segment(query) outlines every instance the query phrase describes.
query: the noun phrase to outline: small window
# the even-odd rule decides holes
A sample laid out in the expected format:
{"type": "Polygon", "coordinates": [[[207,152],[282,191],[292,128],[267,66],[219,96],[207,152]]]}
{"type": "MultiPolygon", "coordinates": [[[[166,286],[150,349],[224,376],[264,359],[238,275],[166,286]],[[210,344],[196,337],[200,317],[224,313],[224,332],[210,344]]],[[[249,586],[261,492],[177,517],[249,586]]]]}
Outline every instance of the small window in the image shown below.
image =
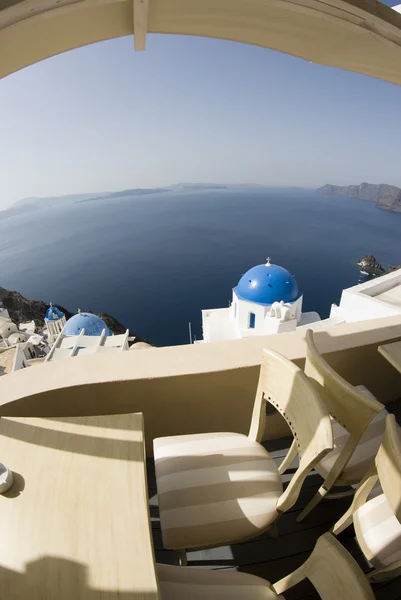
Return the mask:
{"type": "Polygon", "coordinates": [[[234,303],[234,318],[238,317],[237,316],[237,305],[238,304],[234,303]]]}
{"type": "Polygon", "coordinates": [[[255,328],[255,314],[253,313],[249,313],[249,328],[255,328]]]}

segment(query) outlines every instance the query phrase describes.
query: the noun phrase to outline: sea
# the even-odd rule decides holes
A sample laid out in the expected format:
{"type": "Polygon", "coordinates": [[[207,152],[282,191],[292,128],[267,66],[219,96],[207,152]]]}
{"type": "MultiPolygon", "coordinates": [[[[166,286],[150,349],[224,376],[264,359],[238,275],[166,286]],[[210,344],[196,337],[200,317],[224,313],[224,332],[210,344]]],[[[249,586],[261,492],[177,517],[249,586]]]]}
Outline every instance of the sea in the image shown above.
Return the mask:
{"type": "Polygon", "coordinates": [[[280,188],[238,188],[205,191],[173,192],[99,200],[60,206],[56,205],[0,221],[0,286],[18,291],[28,298],[61,304],[71,311],[84,310],[111,314],[137,335],[158,346],[189,343],[189,322],[194,337],[201,339],[201,310],[228,306],[235,286],[244,272],[271,257],[272,263],[283,266],[296,276],[299,289],[304,294],[303,311],[317,311],[323,319],[330,314],[331,303],[339,303],[342,290],[363,280],[356,262],[367,254],[373,254],[385,267],[401,263],[401,213],[385,211],[364,200],[322,195],[314,191],[280,188]]]}

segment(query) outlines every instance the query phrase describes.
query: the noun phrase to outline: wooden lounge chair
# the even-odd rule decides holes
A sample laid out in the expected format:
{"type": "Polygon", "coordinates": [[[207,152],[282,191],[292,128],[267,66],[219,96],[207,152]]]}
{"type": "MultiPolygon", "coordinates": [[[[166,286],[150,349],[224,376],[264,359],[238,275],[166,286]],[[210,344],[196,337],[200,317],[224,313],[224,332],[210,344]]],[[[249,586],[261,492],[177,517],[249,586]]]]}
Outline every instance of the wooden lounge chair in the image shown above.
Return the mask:
{"type": "MultiPolygon", "coordinates": [[[[334,449],[315,465],[315,469],[325,480],[316,494],[298,517],[298,521],[302,521],[323,498],[343,497],[355,493],[352,488],[345,492],[329,493],[333,486],[347,487],[359,484],[372,463],[383,438],[385,426],[385,419],[388,413],[383,405],[363,386],[353,386],[336,373],[321,355],[315,344],[312,331],[308,330],[306,334],[307,347],[305,372],[320,392],[332,419],[334,442],[334,449]]],[[[280,473],[284,472],[296,455],[294,444],[280,467],[280,473]]]]}
{"type": "Polygon", "coordinates": [[[304,480],[315,464],[334,447],[330,418],[319,393],[301,370],[284,357],[270,350],[264,351],[249,435],[234,433],[208,433],[167,437],[154,440],[154,453],[162,535],[165,548],[179,550],[185,558],[185,548],[204,548],[228,544],[254,537],[270,528],[280,515],[295,504],[304,480]],[[274,461],[260,442],[264,433],[266,414],[266,401],[270,402],[283,416],[291,428],[300,457],[299,467],[284,492],[280,475],[274,461]]]}
{"type": "Polygon", "coordinates": [[[369,574],[369,578],[373,581],[378,581],[395,577],[401,574],[401,437],[400,430],[393,415],[388,415],[386,419],[386,428],[384,438],[373,464],[358,488],[350,508],[336,524],[332,530],[336,536],[353,522],[358,542],[365,556],[375,568],[369,574]],[[372,497],[371,491],[376,491],[375,484],[379,481],[381,488],[377,491],[382,492],[372,497]]]}
{"type": "Polygon", "coordinates": [[[273,585],[261,578],[246,573],[220,570],[207,570],[164,565],[157,565],[161,600],[204,600],[208,599],[221,600],[286,600],[281,594],[307,577],[313,584],[322,600],[374,600],[375,596],[366,577],[354,559],[331,534],[325,533],[317,542],[312,554],[301,567],[294,572],[273,585]]]}

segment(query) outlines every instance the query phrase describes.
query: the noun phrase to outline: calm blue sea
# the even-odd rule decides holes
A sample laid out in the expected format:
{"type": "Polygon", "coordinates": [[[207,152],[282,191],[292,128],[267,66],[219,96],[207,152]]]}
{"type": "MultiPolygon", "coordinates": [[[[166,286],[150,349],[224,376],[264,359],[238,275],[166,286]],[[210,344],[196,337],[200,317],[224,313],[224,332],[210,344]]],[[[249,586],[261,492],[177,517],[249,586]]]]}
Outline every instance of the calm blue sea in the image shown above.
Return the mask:
{"type": "Polygon", "coordinates": [[[356,261],[368,253],[373,253],[384,266],[401,262],[401,213],[386,212],[363,200],[324,196],[313,192],[283,189],[238,189],[203,192],[175,193],[97,201],[47,209],[0,221],[0,286],[17,290],[27,297],[62,304],[72,311],[80,309],[111,313],[134,332],[158,345],[188,343],[188,321],[192,322],[193,331],[199,338],[201,331],[200,309],[228,306],[232,288],[246,270],[271,256],[273,262],[283,266],[295,274],[304,298],[304,310],[317,310],[323,318],[329,315],[331,302],[339,302],[342,289],[356,284],[360,278],[356,261]]]}

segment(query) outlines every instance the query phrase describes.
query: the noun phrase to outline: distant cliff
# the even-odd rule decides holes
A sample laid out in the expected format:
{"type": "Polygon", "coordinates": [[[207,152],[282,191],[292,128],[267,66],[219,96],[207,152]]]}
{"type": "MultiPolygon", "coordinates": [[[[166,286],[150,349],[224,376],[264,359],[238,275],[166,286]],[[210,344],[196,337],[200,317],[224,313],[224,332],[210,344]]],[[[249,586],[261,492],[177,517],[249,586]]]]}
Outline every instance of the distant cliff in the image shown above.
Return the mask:
{"type": "Polygon", "coordinates": [[[327,184],[322,187],[317,189],[317,192],[324,194],[359,198],[373,202],[377,206],[383,209],[392,211],[401,212],[401,189],[395,186],[384,184],[371,184],[364,182],[359,185],[342,186],[338,186],[327,184]]]}
{"type": "MultiPolygon", "coordinates": [[[[12,320],[17,324],[33,320],[38,328],[44,328],[44,318],[49,304],[42,301],[34,300],[28,300],[19,293],[15,291],[11,291],[0,287],[0,302],[8,311],[12,320]]],[[[122,334],[126,332],[126,327],[113,317],[107,314],[98,314],[104,321],[109,329],[115,334],[122,334]]],[[[65,308],[59,305],[56,305],[65,315],[68,320],[73,314],[65,308]]],[[[134,342],[144,341],[137,337],[134,342]]]]}

